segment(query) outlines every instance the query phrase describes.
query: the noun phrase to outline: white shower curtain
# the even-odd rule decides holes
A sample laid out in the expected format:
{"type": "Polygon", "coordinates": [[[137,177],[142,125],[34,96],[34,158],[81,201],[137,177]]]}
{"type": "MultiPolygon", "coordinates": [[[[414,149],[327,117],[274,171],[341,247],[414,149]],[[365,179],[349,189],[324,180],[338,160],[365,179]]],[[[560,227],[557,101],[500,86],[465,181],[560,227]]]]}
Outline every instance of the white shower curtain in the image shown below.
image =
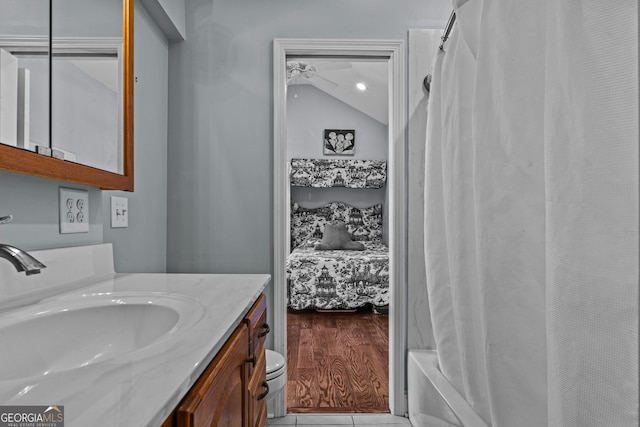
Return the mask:
{"type": "Polygon", "coordinates": [[[627,0],[548,0],[540,1],[456,0],[457,23],[443,51],[435,59],[429,104],[425,173],[425,244],[427,283],[436,343],[442,372],[488,424],[500,427],[638,426],[638,142],[638,2],[627,0]]]}

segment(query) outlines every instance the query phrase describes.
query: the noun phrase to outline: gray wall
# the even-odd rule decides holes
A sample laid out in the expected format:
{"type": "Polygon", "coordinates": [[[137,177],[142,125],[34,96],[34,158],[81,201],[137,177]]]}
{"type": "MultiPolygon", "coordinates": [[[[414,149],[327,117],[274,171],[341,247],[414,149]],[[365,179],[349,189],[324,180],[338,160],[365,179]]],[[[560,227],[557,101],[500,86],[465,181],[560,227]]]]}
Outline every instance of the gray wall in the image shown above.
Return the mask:
{"type": "Polygon", "coordinates": [[[175,41],[184,40],[186,31],[185,26],[185,0],[137,0],[143,4],[158,26],[162,29],[164,33],[170,41],[175,41]]]}
{"type": "Polygon", "coordinates": [[[106,242],[114,242],[114,254],[117,271],[166,271],[166,190],[167,114],[168,44],[142,6],[137,5],[135,12],[135,70],[139,78],[135,88],[135,193],[117,193],[129,197],[130,215],[128,229],[110,229],[109,196],[115,192],[104,192],[96,188],[0,171],[0,216],[13,214],[15,218],[12,223],[0,226],[0,242],[12,244],[27,250],[42,249],[106,242]],[[90,221],[90,233],[59,235],[58,215],[58,186],[89,189],[90,221]]]}
{"type": "Polygon", "coordinates": [[[134,64],[136,80],[135,86],[134,111],[135,124],[134,131],[134,155],[135,187],[133,193],[106,191],[102,191],[104,227],[104,241],[113,243],[115,268],[119,272],[166,272],[167,222],[167,183],[168,59],[169,45],[165,36],[156,25],[143,6],[137,5],[135,9],[134,64]],[[110,199],[112,195],[128,197],[129,227],[111,229],[110,224],[110,199]]]}
{"type": "MultiPolygon", "coordinates": [[[[408,28],[443,28],[452,7],[447,0],[405,0],[392,2],[380,0],[362,2],[338,0],[311,1],[259,0],[191,0],[186,3],[186,40],[171,45],[169,56],[169,124],[167,269],[172,272],[250,272],[272,273],[273,251],[273,149],[272,40],[279,38],[406,39],[408,28]]],[[[273,307],[271,293],[268,289],[269,307],[273,307]]]]}
{"type": "Polygon", "coordinates": [[[100,191],[94,188],[80,185],[61,182],[30,176],[0,171],[0,217],[11,214],[15,217],[11,223],[0,225],[0,242],[14,245],[25,250],[46,249],[60,247],[99,243],[103,241],[102,215],[102,203],[100,191]],[[67,234],[63,235],[59,234],[58,193],[59,186],[89,190],[89,221],[90,229],[89,233],[67,234]]]}

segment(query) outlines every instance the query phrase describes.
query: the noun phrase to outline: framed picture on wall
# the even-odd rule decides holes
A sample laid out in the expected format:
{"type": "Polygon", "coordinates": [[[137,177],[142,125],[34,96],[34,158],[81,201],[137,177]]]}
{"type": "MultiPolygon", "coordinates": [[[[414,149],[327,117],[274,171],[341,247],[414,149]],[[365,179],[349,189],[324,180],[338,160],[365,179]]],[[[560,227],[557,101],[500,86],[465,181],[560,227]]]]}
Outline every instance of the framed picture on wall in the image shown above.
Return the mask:
{"type": "Polygon", "coordinates": [[[355,155],[355,130],[326,129],[324,130],[323,153],[325,155],[355,155]]]}

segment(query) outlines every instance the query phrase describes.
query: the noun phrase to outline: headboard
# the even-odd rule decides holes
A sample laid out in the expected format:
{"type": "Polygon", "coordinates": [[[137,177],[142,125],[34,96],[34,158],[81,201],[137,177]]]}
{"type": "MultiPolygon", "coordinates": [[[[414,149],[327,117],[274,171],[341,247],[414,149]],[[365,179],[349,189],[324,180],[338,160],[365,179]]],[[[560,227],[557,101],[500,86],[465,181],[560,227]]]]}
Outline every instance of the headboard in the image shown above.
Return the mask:
{"type": "Polygon", "coordinates": [[[342,159],[326,159],[291,159],[290,181],[292,186],[324,188],[329,187],[368,188],[383,188],[386,182],[387,166],[386,161],[370,160],[342,159]]]}
{"type": "Polygon", "coordinates": [[[291,211],[291,248],[293,249],[313,237],[319,239],[323,238],[324,228],[327,223],[335,221],[342,221],[346,223],[349,232],[354,240],[363,241],[371,241],[382,240],[383,228],[382,214],[383,210],[382,204],[378,204],[365,208],[357,208],[342,202],[332,202],[324,206],[316,208],[305,208],[294,205],[291,211]]]}

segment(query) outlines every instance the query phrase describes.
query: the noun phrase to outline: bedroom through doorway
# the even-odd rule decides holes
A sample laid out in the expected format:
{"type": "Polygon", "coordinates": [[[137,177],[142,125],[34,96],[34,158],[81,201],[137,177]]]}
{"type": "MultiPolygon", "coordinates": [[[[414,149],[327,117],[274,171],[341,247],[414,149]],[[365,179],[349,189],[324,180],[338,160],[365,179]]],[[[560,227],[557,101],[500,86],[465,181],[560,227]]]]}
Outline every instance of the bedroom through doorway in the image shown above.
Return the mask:
{"type": "Polygon", "coordinates": [[[401,239],[404,226],[404,129],[399,125],[403,116],[402,69],[403,41],[360,41],[276,39],[274,43],[274,232],[274,350],[287,354],[288,380],[276,416],[292,413],[356,413],[379,412],[404,413],[404,300],[393,295],[403,295],[404,271],[401,239]],[[367,87],[358,89],[358,82],[367,87]]]}
{"type": "Polygon", "coordinates": [[[290,223],[287,235],[290,249],[286,262],[287,290],[287,361],[286,405],[289,413],[372,413],[389,412],[388,315],[390,299],[389,278],[387,165],[389,152],[388,58],[288,56],[287,61],[287,152],[290,223]]]}

